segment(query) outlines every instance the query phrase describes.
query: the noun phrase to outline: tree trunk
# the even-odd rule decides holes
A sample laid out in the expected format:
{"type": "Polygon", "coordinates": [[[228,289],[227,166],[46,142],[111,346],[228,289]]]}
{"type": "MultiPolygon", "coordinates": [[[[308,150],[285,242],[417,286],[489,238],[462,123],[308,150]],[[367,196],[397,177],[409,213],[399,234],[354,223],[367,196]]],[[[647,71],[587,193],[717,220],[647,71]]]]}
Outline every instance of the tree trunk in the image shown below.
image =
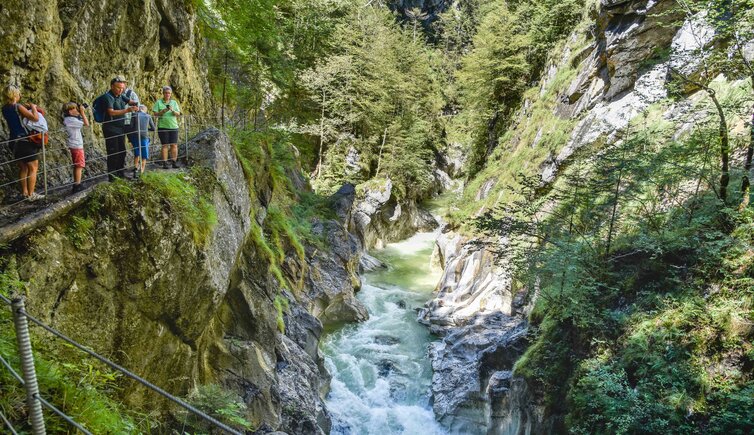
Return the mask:
{"type": "Polygon", "coordinates": [[[489,156],[492,152],[498,145],[498,137],[496,133],[497,125],[500,118],[500,112],[496,109],[493,116],[488,122],[487,133],[487,144],[486,151],[484,157],[489,156]]]}
{"type": "Polygon", "coordinates": [[[741,208],[745,208],[749,205],[750,197],[750,181],[749,177],[750,171],[752,167],[752,161],[754,157],[754,116],[752,116],[751,136],[747,152],[744,166],[744,170],[745,170],[742,182],[742,199],[741,208]]]}
{"type": "Polygon", "coordinates": [[[225,128],[225,118],[226,96],[227,70],[228,66],[228,53],[226,49],[224,56],[224,66],[223,79],[222,94],[221,117],[221,126],[224,131],[225,128]]]}
{"type": "Polygon", "coordinates": [[[727,121],[722,107],[718,100],[714,91],[708,88],[707,92],[710,96],[717,110],[719,118],[719,124],[720,154],[721,172],[720,183],[720,197],[725,203],[727,200],[727,191],[730,179],[729,170],[729,162],[730,148],[727,121]]]}
{"type": "Polygon", "coordinates": [[[315,179],[318,179],[320,175],[323,157],[324,126],[325,113],[326,97],[326,93],[323,88],[322,95],[322,104],[320,126],[320,136],[318,156],[318,162],[317,166],[315,170],[315,179]]]}
{"type": "MultiPolygon", "coordinates": [[[[748,207],[750,200],[750,180],[749,176],[752,165],[752,161],[754,158],[754,106],[752,109],[752,116],[750,128],[750,140],[744,165],[744,174],[742,182],[742,198],[741,209],[748,207]]],[[[753,89],[754,87],[754,74],[751,75],[751,83],[753,89]]]]}
{"type": "Polygon", "coordinates": [[[386,140],[386,136],[388,128],[386,126],[383,135],[382,142],[380,148],[378,157],[378,161],[375,175],[379,175],[381,167],[381,161],[384,147],[386,140]]]}
{"type": "Polygon", "coordinates": [[[625,162],[625,148],[623,154],[621,161],[619,172],[614,193],[614,203],[612,209],[608,232],[608,237],[607,239],[605,256],[608,257],[610,253],[613,235],[617,214],[618,205],[619,201],[620,190],[624,168],[625,162]]]}

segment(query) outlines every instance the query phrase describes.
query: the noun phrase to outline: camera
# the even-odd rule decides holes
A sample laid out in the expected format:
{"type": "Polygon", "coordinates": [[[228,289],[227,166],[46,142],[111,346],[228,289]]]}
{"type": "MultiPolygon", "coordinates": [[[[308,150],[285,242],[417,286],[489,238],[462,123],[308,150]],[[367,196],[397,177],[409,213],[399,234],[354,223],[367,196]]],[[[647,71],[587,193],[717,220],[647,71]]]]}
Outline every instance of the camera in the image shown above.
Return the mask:
{"type": "Polygon", "coordinates": [[[78,106],[80,106],[84,108],[84,109],[88,109],[89,107],[90,106],[86,103],[78,103],[78,106]]]}

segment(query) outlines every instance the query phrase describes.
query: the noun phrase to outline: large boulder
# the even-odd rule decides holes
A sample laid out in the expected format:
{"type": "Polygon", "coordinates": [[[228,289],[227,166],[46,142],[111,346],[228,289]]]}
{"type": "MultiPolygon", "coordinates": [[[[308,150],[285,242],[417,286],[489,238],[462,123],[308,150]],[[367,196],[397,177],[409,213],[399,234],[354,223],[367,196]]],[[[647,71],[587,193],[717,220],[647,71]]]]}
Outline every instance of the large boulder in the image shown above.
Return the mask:
{"type": "Polygon", "coordinates": [[[438,224],[434,217],[428,212],[417,205],[416,200],[410,199],[399,200],[394,194],[391,179],[374,179],[357,186],[357,194],[351,214],[349,230],[359,237],[363,249],[382,248],[388,243],[404,239],[419,231],[431,231],[437,228],[438,224]]]}
{"type": "MultiPolygon", "coordinates": [[[[353,295],[360,285],[357,272],[361,252],[358,240],[336,220],[321,222],[314,227],[325,238],[327,247],[307,245],[303,257],[290,252],[283,263],[284,273],[298,283],[295,289],[284,289],[269,271],[269,260],[252,231],[265,223],[266,207],[272,199],[270,175],[261,170],[251,182],[246,178],[228,137],[214,129],[198,135],[188,146],[194,168],[184,175],[212,206],[215,222],[202,237],[192,231],[192,225],[164,198],[147,189],[147,183],[101,185],[79,208],[13,241],[0,252],[0,265],[28,283],[28,311],[52,326],[177,395],[184,396],[200,385],[217,384],[237,395],[247,405],[246,418],[270,429],[280,428],[291,433],[328,433],[331,422],[323,400],[330,382],[318,346],[323,322],[365,319],[366,311],[353,295]]],[[[124,384],[123,400],[136,408],[153,402],[153,395],[137,385],[124,384]]]]}

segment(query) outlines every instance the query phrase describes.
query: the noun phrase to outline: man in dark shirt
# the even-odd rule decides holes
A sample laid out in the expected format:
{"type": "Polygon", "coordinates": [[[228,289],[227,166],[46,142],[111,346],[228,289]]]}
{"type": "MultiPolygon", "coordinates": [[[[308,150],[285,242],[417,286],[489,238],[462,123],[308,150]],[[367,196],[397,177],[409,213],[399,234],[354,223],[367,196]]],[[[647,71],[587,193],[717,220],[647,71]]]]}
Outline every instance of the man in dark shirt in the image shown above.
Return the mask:
{"type": "Polygon", "coordinates": [[[111,82],[111,89],[105,94],[107,97],[107,107],[105,121],[102,125],[107,153],[107,171],[111,182],[117,177],[124,177],[126,157],[126,147],[125,114],[137,111],[138,107],[134,105],[130,105],[131,101],[123,95],[126,85],[125,79],[121,76],[116,76],[111,82]]]}

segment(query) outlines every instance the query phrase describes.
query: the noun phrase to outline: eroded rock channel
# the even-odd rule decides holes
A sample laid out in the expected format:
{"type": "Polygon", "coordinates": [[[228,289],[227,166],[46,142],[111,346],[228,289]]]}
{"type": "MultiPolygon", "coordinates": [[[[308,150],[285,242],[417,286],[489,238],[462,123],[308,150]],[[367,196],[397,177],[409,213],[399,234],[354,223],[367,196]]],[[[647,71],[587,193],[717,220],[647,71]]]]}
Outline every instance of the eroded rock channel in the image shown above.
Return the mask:
{"type": "Polygon", "coordinates": [[[436,421],[432,410],[430,389],[432,377],[432,370],[427,355],[429,345],[434,339],[427,328],[417,322],[416,311],[430,299],[441,271],[430,264],[436,233],[419,233],[404,241],[391,244],[374,253],[382,263],[371,262],[372,269],[363,274],[364,284],[357,297],[368,308],[370,319],[362,323],[348,325],[325,334],[321,346],[326,358],[326,365],[332,377],[331,390],[326,402],[333,419],[332,434],[426,433],[447,433],[436,421]]]}

